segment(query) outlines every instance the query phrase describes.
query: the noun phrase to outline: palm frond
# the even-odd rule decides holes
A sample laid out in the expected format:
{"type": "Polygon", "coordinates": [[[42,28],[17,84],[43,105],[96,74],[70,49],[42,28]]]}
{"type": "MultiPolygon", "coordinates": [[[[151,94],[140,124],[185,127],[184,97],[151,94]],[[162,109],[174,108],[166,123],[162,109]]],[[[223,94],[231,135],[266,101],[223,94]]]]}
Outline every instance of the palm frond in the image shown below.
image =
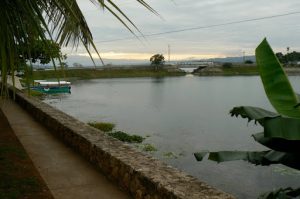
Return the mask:
{"type": "MultiPolygon", "coordinates": [[[[78,5],[76,0],[0,0],[0,6],[1,10],[0,15],[0,64],[2,87],[2,92],[7,83],[7,76],[9,72],[14,73],[19,64],[19,60],[25,58],[21,56],[25,54],[30,55],[29,50],[34,40],[38,39],[43,41],[50,40],[58,42],[60,46],[67,46],[78,47],[79,44],[82,43],[92,59],[90,50],[92,49],[96,52],[103,63],[98,51],[94,43],[92,34],[82,12],[78,5]],[[20,50],[20,45],[28,47],[20,50]]],[[[134,24],[119,7],[115,4],[113,0],[92,0],[90,1],[109,11],[114,16],[130,31],[134,34],[134,30],[139,32],[138,28],[134,24]]],[[[137,2],[154,14],[158,15],[159,14],[143,0],[137,0],[137,2]]]]}

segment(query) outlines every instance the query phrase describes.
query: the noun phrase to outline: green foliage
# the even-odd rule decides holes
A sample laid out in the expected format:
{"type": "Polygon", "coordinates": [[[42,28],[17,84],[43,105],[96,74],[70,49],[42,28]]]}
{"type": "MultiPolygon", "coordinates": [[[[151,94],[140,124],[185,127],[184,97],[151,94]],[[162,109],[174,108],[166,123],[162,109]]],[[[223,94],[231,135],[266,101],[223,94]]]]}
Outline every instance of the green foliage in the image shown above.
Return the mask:
{"type": "Polygon", "coordinates": [[[58,43],[53,42],[55,41],[50,40],[46,40],[42,41],[37,38],[31,42],[29,46],[28,45],[23,43],[18,45],[19,55],[20,59],[25,63],[27,61],[31,61],[29,62],[35,63],[38,61],[42,64],[47,64],[53,59],[59,59],[61,60],[66,59],[66,55],[61,54],[61,49],[58,43]]]}
{"type": "Polygon", "coordinates": [[[185,73],[183,72],[169,72],[165,70],[162,70],[154,71],[148,67],[147,69],[116,69],[106,70],[84,69],[73,69],[59,70],[59,69],[55,71],[53,70],[39,71],[33,71],[33,78],[36,79],[50,79],[54,77],[67,78],[89,79],[98,78],[104,78],[137,77],[159,77],[174,76],[178,76],[185,75],[185,73]]]}
{"type": "Polygon", "coordinates": [[[167,152],[162,155],[165,157],[171,159],[178,159],[178,156],[173,152],[167,152]]]}
{"type": "Polygon", "coordinates": [[[300,188],[296,189],[294,189],[290,187],[286,188],[281,188],[277,190],[270,192],[265,193],[261,195],[258,199],[290,199],[295,198],[300,195],[300,188]]]}
{"type": "Polygon", "coordinates": [[[133,143],[139,143],[143,142],[144,138],[138,135],[131,135],[127,133],[121,131],[118,131],[114,132],[108,133],[108,135],[117,139],[124,142],[133,143]]]}
{"type": "Polygon", "coordinates": [[[41,97],[45,96],[45,94],[41,92],[33,90],[30,90],[29,95],[35,97],[41,97]]]}
{"type": "Polygon", "coordinates": [[[157,148],[153,145],[148,143],[143,145],[142,146],[142,150],[146,152],[153,152],[157,151],[157,148]]]}
{"type": "Polygon", "coordinates": [[[245,64],[252,64],[255,63],[251,60],[247,60],[246,59],[245,64]]]}
{"type": "MultiPolygon", "coordinates": [[[[29,53],[37,39],[45,44],[50,40],[57,42],[61,46],[66,46],[77,47],[79,43],[83,44],[93,61],[91,54],[90,47],[97,53],[99,58],[101,59],[93,41],[93,37],[84,16],[81,11],[77,1],[61,0],[55,1],[1,1],[0,24],[0,67],[2,83],[1,91],[3,91],[7,83],[7,76],[10,71],[14,72],[17,68],[17,65],[20,65],[19,60],[20,54],[23,59],[36,59],[29,53]],[[19,44],[25,47],[20,51],[19,44]]],[[[133,29],[139,31],[133,23],[117,5],[111,0],[108,1],[98,0],[92,2],[102,8],[106,9],[124,25],[129,31],[133,33],[133,29]]],[[[150,11],[158,15],[158,13],[153,9],[143,0],[138,0],[136,1],[150,11]]],[[[37,56],[46,62],[47,62],[46,56],[37,56]]],[[[50,53],[49,57],[53,60],[54,56],[50,53]]]]}
{"type": "Polygon", "coordinates": [[[266,94],[270,102],[278,113],[284,116],[300,118],[300,108],[294,108],[295,105],[299,103],[298,97],[293,90],[289,81],[284,71],[273,52],[271,48],[266,40],[265,40],[257,47],[256,52],[257,64],[259,71],[260,76],[263,83],[266,94]]]}
{"type": "Polygon", "coordinates": [[[292,51],[294,52],[289,53],[288,51],[288,53],[284,55],[284,54],[280,52],[276,53],[276,57],[278,58],[281,63],[285,64],[290,63],[294,63],[300,61],[300,52],[292,51]]]}
{"type": "Polygon", "coordinates": [[[153,55],[150,59],[151,65],[160,65],[164,64],[165,60],[164,56],[161,54],[157,54],[153,55]]]}
{"type": "MultiPolygon", "coordinates": [[[[278,113],[274,113],[260,108],[245,106],[233,108],[230,112],[231,116],[240,116],[249,120],[254,120],[264,127],[264,132],[255,134],[253,136],[254,140],[272,150],[255,152],[247,151],[228,151],[212,152],[204,151],[194,154],[197,160],[201,161],[205,155],[209,154],[208,159],[219,162],[235,160],[244,160],[257,165],[283,164],[283,165],[300,170],[300,154],[299,150],[300,138],[300,113],[298,96],[294,91],[283,69],[268,43],[265,38],[256,50],[256,56],[259,73],[267,96],[270,102],[278,113]]],[[[264,194],[260,198],[293,198],[290,196],[300,196],[300,189],[294,190],[288,188],[264,194]]]]}
{"type": "Polygon", "coordinates": [[[232,63],[228,62],[224,63],[222,65],[223,68],[230,68],[234,65],[232,63]]]}
{"type": "Polygon", "coordinates": [[[111,123],[97,122],[88,122],[88,126],[89,125],[100,130],[104,132],[110,132],[115,128],[115,124],[111,123]]]}

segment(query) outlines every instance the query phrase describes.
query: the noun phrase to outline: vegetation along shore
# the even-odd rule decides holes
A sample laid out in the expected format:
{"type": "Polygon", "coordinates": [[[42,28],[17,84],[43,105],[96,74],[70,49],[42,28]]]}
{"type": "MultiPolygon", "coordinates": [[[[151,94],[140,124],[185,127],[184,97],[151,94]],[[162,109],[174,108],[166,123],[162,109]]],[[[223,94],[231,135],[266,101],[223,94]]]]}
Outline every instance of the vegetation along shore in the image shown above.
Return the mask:
{"type": "Polygon", "coordinates": [[[115,78],[138,77],[156,77],[177,76],[181,76],[186,74],[185,72],[175,68],[168,68],[160,69],[156,70],[151,67],[131,67],[129,68],[103,68],[99,69],[95,68],[84,68],[76,69],[52,70],[39,70],[33,71],[32,78],[35,79],[52,79],[58,77],[58,78],[73,79],[84,79],[107,78],[115,78]]]}
{"type": "MultiPolygon", "coordinates": [[[[117,68],[106,68],[102,69],[88,68],[56,70],[37,70],[33,71],[32,75],[32,79],[48,79],[63,78],[68,80],[81,79],[111,78],[119,78],[142,77],[162,77],[183,76],[187,73],[177,67],[161,69],[156,70],[151,67],[131,67],[123,68],[119,67],[117,68]]],[[[254,75],[258,75],[258,71],[256,65],[235,64],[229,67],[219,66],[215,66],[203,68],[196,69],[192,74],[200,76],[219,76],[254,75]]],[[[300,75],[300,67],[294,67],[284,67],[285,70],[288,75],[300,75]]]]}

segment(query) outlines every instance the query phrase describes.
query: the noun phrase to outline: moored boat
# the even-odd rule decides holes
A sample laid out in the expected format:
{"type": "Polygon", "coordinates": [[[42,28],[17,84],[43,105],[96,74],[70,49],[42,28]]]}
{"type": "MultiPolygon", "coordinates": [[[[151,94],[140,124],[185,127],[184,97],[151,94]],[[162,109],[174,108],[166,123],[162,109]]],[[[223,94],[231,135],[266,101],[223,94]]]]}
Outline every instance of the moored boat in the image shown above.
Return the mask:
{"type": "Polygon", "coordinates": [[[34,86],[31,87],[32,90],[35,90],[44,93],[70,93],[71,89],[71,83],[66,81],[54,81],[38,80],[34,80],[34,86]]]}

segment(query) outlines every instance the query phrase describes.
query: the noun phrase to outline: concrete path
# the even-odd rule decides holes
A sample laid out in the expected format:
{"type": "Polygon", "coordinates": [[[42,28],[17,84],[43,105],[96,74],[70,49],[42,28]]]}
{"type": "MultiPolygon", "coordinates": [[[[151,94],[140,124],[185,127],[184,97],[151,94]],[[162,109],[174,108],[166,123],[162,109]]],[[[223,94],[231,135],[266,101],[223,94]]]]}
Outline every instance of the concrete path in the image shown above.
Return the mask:
{"type": "Polygon", "coordinates": [[[129,196],[121,191],[114,185],[110,182],[98,171],[84,159],[67,147],[55,137],[45,128],[34,120],[33,118],[14,102],[9,100],[3,104],[2,109],[16,135],[19,139],[49,188],[55,199],[95,199],[117,199],[130,198],[129,196]]]}

